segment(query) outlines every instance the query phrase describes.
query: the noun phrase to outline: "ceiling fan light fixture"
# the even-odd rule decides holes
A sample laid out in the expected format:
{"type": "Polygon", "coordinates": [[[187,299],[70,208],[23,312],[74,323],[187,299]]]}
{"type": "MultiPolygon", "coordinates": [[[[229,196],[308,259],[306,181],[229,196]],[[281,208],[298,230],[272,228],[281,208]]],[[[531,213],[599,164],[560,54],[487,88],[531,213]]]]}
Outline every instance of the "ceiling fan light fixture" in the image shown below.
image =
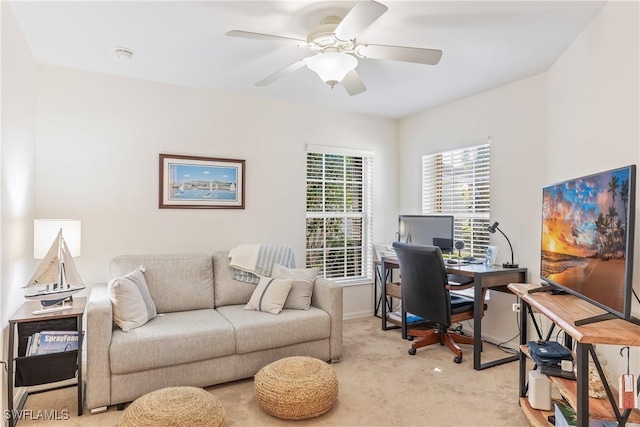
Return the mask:
{"type": "Polygon", "coordinates": [[[316,73],[321,79],[324,82],[333,88],[337,84],[341,82],[349,72],[356,68],[358,61],[354,56],[344,53],[330,52],[326,52],[311,57],[306,60],[307,67],[316,73]]]}

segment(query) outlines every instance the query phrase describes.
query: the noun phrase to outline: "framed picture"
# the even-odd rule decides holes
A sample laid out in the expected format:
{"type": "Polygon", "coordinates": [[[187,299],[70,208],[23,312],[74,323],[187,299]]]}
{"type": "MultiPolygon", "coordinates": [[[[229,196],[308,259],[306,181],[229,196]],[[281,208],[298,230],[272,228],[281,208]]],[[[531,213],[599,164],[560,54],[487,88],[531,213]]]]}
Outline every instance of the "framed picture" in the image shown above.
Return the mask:
{"type": "Polygon", "coordinates": [[[245,160],[202,157],[164,154],[160,154],[159,208],[197,208],[230,209],[244,209],[245,160]]]}

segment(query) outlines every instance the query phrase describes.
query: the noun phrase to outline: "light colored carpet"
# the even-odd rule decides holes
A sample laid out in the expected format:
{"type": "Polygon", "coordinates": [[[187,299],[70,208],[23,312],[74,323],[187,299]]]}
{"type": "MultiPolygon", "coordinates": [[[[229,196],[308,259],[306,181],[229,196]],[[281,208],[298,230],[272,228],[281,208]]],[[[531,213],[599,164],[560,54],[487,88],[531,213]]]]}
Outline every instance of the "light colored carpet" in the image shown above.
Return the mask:
{"type": "MultiPolygon", "coordinates": [[[[294,423],[299,426],[529,426],[518,404],[518,363],[514,362],[481,371],[472,370],[472,347],[462,346],[464,354],[462,364],[454,364],[452,353],[444,347],[433,345],[418,350],[415,356],[408,355],[409,341],[402,340],[398,330],[381,331],[380,319],[372,317],[344,321],[344,351],[342,362],[332,365],[336,370],[339,382],[339,392],[337,402],[329,412],[317,418],[300,421],[286,421],[275,418],[260,410],[254,396],[253,378],[206,388],[222,402],[227,415],[227,426],[282,426],[294,423]]],[[[30,395],[24,409],[37,410],[69,410],[70,419],[56,422],[41,420],[21,420],[18,427],[37,426],[115,426],[123,413],[112,406],[103,414],[77,416],[77,388],[71,388],[30,395]]],[[[506,355],[492,345],[484,344],[484,361],[506,355]]]]}

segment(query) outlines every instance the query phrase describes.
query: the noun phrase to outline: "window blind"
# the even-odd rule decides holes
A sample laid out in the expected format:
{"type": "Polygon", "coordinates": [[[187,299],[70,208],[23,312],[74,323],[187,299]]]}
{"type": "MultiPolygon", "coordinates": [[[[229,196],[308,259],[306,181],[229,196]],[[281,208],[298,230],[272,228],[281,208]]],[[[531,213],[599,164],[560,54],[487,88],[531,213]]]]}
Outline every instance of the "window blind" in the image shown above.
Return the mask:
{"type": "Polygon", "coordinates": [[[338,149],[333,152],[328,148],[318,149],[309,146],[307,153],[306,264],[308,268],[319,268],[323,277],[345,282],[370,280],[372,272],[372,225],[371,221],[372,201],[372,156],[365,152],[355,152],[352,156],[346,149],[338,149]]]}
{"type": "Polygon", "coordinates": [[[422,156],[422,214],[449,214],[454,216],[454,239],[465,241],[464,255],[484,256],[489,242],[489,232],[485,229],[489,226],[490,203],[490,143],[422,156]]]}

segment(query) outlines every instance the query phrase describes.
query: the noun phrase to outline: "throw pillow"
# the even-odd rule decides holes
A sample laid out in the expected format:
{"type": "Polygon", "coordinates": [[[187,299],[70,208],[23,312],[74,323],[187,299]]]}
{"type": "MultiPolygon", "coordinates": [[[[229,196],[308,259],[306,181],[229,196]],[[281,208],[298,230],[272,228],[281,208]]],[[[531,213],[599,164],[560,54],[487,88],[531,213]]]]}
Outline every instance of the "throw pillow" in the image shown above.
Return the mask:
{"type": "Polygon", "coordinates": [[[135,328],[142,326],[157,315],[156,306],[152,299],[143,273],[144,269],[141,266],[125,276],[111,280],[108,285],[108,293],[112,303],[113,311],[114,321],[123,331],[127,332],[135,328]]]}
{"type": "Polygon", "coordinates": [[[278,264],[275,264],[272,271],[272,277],[280,279],[289,279],[293,280],[292,287],[285,303],[284,308],[291,309],[299,309],[306,310],[310,307],[315,278],[317,277],[320,269],[298,269],[288,268],[278,264]]]}
{"type": "Polygon", "coordinates": [[[258,284],[245,308],[247,310],[253,310],[267,312],[273,314],[277,314],[281,312],[292,286],[292,280],[283,280],[262,276],[261,275],[258,284]]]}

